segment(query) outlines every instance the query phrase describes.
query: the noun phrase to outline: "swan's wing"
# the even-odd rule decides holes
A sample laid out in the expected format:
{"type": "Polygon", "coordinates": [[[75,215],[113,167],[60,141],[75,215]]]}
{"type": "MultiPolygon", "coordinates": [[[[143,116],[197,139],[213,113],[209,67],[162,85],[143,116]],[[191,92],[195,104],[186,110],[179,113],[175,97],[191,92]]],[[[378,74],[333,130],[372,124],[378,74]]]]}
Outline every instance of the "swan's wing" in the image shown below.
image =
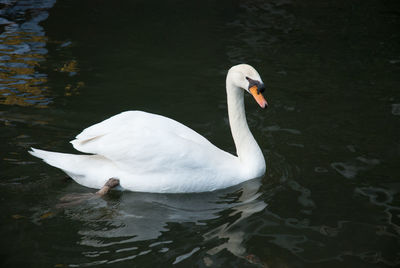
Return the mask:
{"type": "Polygon", "coordinates": [[[200,144],[210,144],[210,142],[196,132],[182,124],[172,119],[159,115],[138,111],[128,111],[116,115],[97,124],[91,126],[85,129],[78,135],[77,135],[75,140],[71,141],[75,149],[76,149],[82,152],[99,154],[96,152],[92,151],[92,146],[88,146],[90,141],[91,142],[102,137],[103,136],[117,132],[126,131],[132,134],[140,134],[143,129],[159,131],[166,131],[175,134],[184,138],[200,144]]]}
{"type": "Polygon", "coordinates": [[[226,157],[228,154],[217,148],[206,139],[191,129],[171,119],[161,116],[143,112],[135,111],[121,113],[86,129],[71,142],[76,149],[83,152],[101,155],[113,161],[118,165],[127,170],[138,172],[150,172],[156,170],[161,173],[163,170],[182,167],[195,169],[198,168],[209,168],[204,165],[205,162],[208,166],[217,155],[219,160],[226,157]]]}

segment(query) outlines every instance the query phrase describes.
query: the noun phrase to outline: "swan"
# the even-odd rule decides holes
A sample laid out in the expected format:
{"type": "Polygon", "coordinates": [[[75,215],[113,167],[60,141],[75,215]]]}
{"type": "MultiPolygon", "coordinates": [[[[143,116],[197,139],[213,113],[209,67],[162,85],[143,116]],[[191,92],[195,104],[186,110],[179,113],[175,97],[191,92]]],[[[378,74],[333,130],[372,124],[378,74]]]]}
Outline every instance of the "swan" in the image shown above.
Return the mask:
{"type": "Polygon", "coordinates": [[[237,156],[224,151],[214,145],[204,137],[188,127],[172,119],[160,115],[139,111],[128,111],[118,114],[85,129],[71,142],[75,149],[86,154],[71,154],[47,151],[31,148],[30,154],[41,159],[48,164],[62,170],[77,183],[90,188],[101,189],[108,179],[116,177],[119,181],[120,189],[141,192],[166,193],[183,193],[212,191],[232,186],[251,179],[264,175],[266,168],[265,160],[261,150],[249,129],[246,119],[244,103],[244,91],[249,92],[262,109],[269,105],[262,94],[265,88],[259,74],[252,66],[245,64],[240,64],[229,68],[226,79],[226,90],[229,121],[231,132],[236,148],[237,156]]]}

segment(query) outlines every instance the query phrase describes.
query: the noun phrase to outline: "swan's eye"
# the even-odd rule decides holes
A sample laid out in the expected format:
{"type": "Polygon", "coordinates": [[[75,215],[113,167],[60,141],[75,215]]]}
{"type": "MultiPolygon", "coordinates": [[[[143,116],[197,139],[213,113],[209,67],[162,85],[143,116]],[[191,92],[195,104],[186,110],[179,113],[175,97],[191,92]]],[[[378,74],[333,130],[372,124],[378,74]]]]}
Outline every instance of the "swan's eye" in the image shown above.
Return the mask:
{"type": "Polygon", "coordinates": [[[249,89],[255,86],[256,86],[257,90],[257,93],[261,93],[265,91],[265,87],[264,83],[260,82],[261,81],[254,80],[248,77],[245,78],[249,81],[249,89]]]}

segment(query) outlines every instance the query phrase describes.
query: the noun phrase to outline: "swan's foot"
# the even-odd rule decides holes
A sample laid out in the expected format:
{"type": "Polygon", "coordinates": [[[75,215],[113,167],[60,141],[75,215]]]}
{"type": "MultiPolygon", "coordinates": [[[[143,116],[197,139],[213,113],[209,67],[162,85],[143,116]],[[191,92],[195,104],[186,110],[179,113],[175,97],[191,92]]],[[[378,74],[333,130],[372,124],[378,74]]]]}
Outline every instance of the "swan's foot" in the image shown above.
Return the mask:
{"type": "Polygon", "coordinates": [[[59,199],[61,202],[56,205],[56,208],[63,208],[72,207],[81,203],[84,201],[94,198],[96,195],[92,193],[81,193],[83,194],[71,193],[73,194],[68,194],[64,196],[59,199]]]}
{"type": "Polygon", "coordinates": [[[95,196],[94,195],[93,193],[84,193],[80,194],[76,193],[71,193],[73,194],[68,194],[60,198],[59,200],[64,203],[68,203],[72,202],[79,201],[87,200],[95,196]]]}
{"type": "Polygon", "coordinates": [[[59,208],[64,208],[74,206],[79,204],[87,200],[98,197],[101,197],[107,194],[110,190],[111,189],[119,185],[119,180],[114,178],[110,178],[101,189],[94,194],[93,193],[73,194],[68,194],[60,198],[61,203],[57,204],[56,207],[59,208]]]}
{"type": "Polygon", "coordinates": [[[96,195],[101,196],[103,196],[109,192],[109,190],[119,185],[119,180],[115,178],[110,178],[100,190],[96,192],[96,195]]]}

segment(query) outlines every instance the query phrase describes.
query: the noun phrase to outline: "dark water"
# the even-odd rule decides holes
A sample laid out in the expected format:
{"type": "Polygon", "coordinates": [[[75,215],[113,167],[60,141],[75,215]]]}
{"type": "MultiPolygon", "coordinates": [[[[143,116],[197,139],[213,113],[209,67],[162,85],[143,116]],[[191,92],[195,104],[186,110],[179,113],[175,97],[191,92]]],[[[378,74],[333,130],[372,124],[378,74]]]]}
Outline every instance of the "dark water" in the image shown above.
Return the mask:
{"type": "Polygon", "coordinates": [[[396,0],[336,1],[160,1],[11,1],[0,1],[0,121],[1,125],[0,226],[0,263],[2,267],[82,267],[94,265],[113,267],[183,266],[214,267],[391,267],[400,266],[400,7],[396,0]],[[266,83],[270,109],[261,111],[250,97],[245,100],[249,124],[267,159],[267,175],[232,188],[210,193],[179,195],[114,192],[101,199],[93,199],[76,206],[59,208],[59,198],[70,193],[89,193],[93,191],[65,179],[64,174],[28,155],[30,146],[57,151],[74,152],[68,142],[84,128],[121,111],[136,109],[162,114],[182,122],[205,136],[217,145],[231,152],[235,151],[228,127],[224,84],[227,68],[241,62],[251,63],[258,70],[266,83]]]}

